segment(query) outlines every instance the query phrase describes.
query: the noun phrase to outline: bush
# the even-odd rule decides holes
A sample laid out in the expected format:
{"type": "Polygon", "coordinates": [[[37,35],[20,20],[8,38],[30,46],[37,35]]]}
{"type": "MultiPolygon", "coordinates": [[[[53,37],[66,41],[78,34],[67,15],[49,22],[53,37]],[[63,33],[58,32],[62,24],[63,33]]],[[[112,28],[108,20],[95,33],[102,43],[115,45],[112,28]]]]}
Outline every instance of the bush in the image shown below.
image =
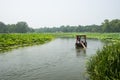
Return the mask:
{"type": "Polygon", "coordinates": [[[102,48],[104,49],[97,51],[97,54],[89,59],[87,66],[87,71],[91,80],[120,80],[120,43],[115,44],[109,45],[108,45],[102,48]]]}

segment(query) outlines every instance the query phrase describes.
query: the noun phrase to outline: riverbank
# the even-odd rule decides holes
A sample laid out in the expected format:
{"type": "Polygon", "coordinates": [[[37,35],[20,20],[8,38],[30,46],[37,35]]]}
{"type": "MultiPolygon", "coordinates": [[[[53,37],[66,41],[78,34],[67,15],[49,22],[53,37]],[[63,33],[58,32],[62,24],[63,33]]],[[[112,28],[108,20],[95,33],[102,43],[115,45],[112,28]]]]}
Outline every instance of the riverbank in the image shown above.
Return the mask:
{"type": "Polygon", "coordinates": [[[52,39],[55,37],[49,34],[37,34],[33,33],[35,34],[0,34],[0,52],[2,52],[16,48],[21,47],[34,45],[41,44],[45,43],[52,40],[52,39]]]}
{"type": "Polygon", "coordinates": [[[119,80],[120,78],[120,66],[119,68],[120,60],[120,43],[117,43],[113,44],[104,46],[102,50],[97,51],[97,54],[91,57],[88,62],[87,65],[87,73],[89,74],[90,80],[119,80]]]}
{"type": "Polygon", "coordinates": [[[100,40],[101,39],[105,41],[111,43],[109,44],[104,46],[103,49],[97,51],[96,53],[97,54],[93,56],[88,60],[87,67],[87,72],[89,75],[90,80],[119,80],[120,78],[120,70],[119,66],[120,62],[120,34],[118,33],[114,33],[104,34],[103,32],[103,34],[98,37],[98,40],[100,36],[101,36],[100,40]]]}
{"type": "Polygon", "coordinates": [[[111,41],[119,41],[120,39],[120,33],[91,33],[87,32],[83,33],[49,33],[56,37],[69,37],[73,38],[74,37],[75,39],[76,35],[84,35],[82,34],[87,35],[87,38],[92,39],[97,39],[111,41]]]}
{"type": "Polygon", "coordinates": [[[54,38],[63,37],[75,38],[77,34],[78,35],[83,35],[81,34],[87,35],[87,38],[93,39],[97,39],[104,40],[108,42],[110,41],[111,43],[111,41],[114,42],[119,42],[120,38],[120,34],[118,33],[87,33],[89,32],[81,33],[62,33],[58,32],[60,33],[32,33],[28,34],[30,33],[22,34],[0,34],[0,52],[9,50],[20,47],[33,45],[47,43],[45,42],[50,41],[54,38]]]}

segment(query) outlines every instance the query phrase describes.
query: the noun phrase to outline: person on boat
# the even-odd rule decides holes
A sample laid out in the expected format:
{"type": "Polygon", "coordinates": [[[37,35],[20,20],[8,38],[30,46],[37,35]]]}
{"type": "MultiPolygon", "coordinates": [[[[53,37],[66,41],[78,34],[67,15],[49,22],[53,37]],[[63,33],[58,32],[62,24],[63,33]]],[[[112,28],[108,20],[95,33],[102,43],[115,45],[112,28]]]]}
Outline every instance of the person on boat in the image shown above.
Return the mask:
{"type": "Polygon", "coordinates": [[[77,36],[76,43],[80,43],[80,38],[81,37],[77,36]]]}

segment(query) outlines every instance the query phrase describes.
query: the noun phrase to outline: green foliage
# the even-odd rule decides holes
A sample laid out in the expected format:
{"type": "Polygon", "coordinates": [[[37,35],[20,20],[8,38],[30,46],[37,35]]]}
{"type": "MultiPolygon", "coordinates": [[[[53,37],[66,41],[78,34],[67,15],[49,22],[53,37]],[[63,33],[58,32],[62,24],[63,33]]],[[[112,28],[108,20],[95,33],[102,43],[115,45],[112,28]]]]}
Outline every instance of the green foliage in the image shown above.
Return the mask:
{"type": "Polygon", "coordinates": [[[76,26],[68,26],[70,25],[64,26],[64,25],[59,27],[55,27],[51,28],[47,27],[36,29],[35,28],[35,32],[41,32],[39,33],[46,32],[108,32],[106,33],[111,32],[120,32],[120,20],[119,19],[115,19],[110,21],[106,19],[107,20],[103,20],[105,21],[100,25],[88,25],[84,26],[80,25],[76,26]]]}
{"type": "Polygon", "coordinates": [[[16,24],[9,24],[7,25],[2,22],[0,22],[0,33],[28,33],[32,32],[43,33],[47,33],[51,32],[49,33],[60,32],[106,32],[104,33],[109,32],[120,32],[120,21],[119,19],[115,19],[111,21],[110,21],[106,19],[101,25],[97,25],[93,24],[94,25],[90,25],[82,26],[84,25],[72,26],[69,25],[65,26],[63,25],[59,27],[51,27],[53,28],[46,27],[37,29],[33,29],[28,26],[27,23],[22,21],[23,22],[19,22],[16,24]]]}
{"type": "Polygon", "coordinates": [[[95,38],[93,39],[98,39],[110,41],[119,41],[120,39],[120,33],[92,33],[88,32],[80,33],[64,33],[60,32],[62,33],[49,33],[52,35],[56,37],[76,37],[76,35],[87,35],[87,38],[93,38],[91,39],[95,38]]]}
{"type": "Polygon", "coordinates": [[[44,32],[48,32],[46,33],[51,32],[100,32],[101,30],[101,26],[96,25],[92,25],[82,26],[81,25],[75,26],[71,26],[67,25],[67,26],[62,25],[64,26],[50,28],[48,27],[41,28],[37,29],[35,29],[35,32],[41,33],[44,32]]]}
{"type": "Polygon", "coordinates": [[[111,21],[110,21],[106,19],[106,21],[105,19],[103,24],[102,22],[101,28],[102,26],[102,31],[105,32],[120,32],[120,20],[119,19],[115,19],[111,21]]]}
{"type": "Polygon", "coordinates": [[[46,42],[47,41],[49,41],[54,38],[52,35],[48,34],[0,34],[0,51],[2,51],[10,49],[16,47],[25,46],[37,44],[42,44],[46,42]]]}
{"type": "Polygon", "coordinates": [[[19,22],[16,24],[9,24],[7,25],[2,22],[0,22],[0,33],[27,33],[34,32],[34,29],[30,28],[27,24],[26,22],[19,22]]]}
{"type": "Polygon", "coordinates": [[[7,29],[7,26],[2,22],[0,22],[0,33],[6,33],[7,29]]]}
{"type": "Polygon", "coordinates": [[[120,43],[115,43],[117,44],[108,45],[102,48],[104,49],[97,51],[97,55],[96,55],[89,59],[89,61],[87,65],[87,71],[89,75],[91,80],[119,80],[120,78],[120,43]]]}
{"type": "Polygon", "coordinates": [[[29,28],[26,22],[19,22],[15,25],[17,26],[15,29],[16,32],[20,33],[24,33],[28,32],[29,28]]]}

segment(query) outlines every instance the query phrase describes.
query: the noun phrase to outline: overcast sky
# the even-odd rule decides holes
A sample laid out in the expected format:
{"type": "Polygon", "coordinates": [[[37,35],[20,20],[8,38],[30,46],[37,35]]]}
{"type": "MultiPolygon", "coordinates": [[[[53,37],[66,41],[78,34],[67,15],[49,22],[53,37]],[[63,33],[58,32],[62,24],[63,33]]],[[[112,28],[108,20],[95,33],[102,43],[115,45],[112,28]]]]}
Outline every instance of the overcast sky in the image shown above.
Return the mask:
{"type": "Polygon", "coordinates": [[[37,28],[46,26],[49,27],[65,25],[85,25],[98,24],[96,25],[102,24],[100,23],[104,21],[104,19],[111,19],[109,20],[116,19],[120,19],[120,0],[0,0],[0,21],[4,22],[6,24],[15,24],[19,21],[23,21],[27,22],[30,27],[37,28]]]}

